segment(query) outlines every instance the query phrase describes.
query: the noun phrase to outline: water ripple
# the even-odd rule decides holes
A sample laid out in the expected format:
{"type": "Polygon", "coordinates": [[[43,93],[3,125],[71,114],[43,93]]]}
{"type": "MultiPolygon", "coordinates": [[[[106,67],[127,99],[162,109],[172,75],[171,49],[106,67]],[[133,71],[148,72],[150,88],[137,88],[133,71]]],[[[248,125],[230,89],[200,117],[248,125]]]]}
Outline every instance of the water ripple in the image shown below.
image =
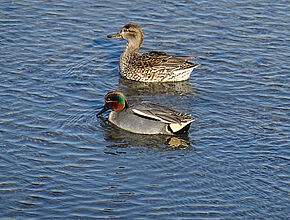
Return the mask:
{"type": "Polygon", "coordinates": [[[289,219],[289,101],[289,14],[286,1],[240,1],[157,1],[117,2],[81,0],[76,2],[66,0],[41,2],[34,0],[4,1],[0,6],[0,45],[0,97],[0,188],[0,218],[42,218],[93,219],[98,218],[121,219],[150,218],[173,219],[219,219],[252,218],[265,219],[289,219]],[[151,84],[131,82],[120,78],[118,66],[119,57],[125,47],[125,40],[106,39],[107,35],[119,31],[127,22],[135,22],[141,25],[145,34],[142,51],[159,50],[177,56],[195,56],[200,64],[187,82],[163,84],[151,84]],[[104,105],[104,95],[111,90],[122,90],[131,102],[148,100],[175,107],[192,115],[196,119],[186,136],[148,136],[132,134],[121,130],[112,125],[105,118],[97,118],[95,114],[104,105]]]}

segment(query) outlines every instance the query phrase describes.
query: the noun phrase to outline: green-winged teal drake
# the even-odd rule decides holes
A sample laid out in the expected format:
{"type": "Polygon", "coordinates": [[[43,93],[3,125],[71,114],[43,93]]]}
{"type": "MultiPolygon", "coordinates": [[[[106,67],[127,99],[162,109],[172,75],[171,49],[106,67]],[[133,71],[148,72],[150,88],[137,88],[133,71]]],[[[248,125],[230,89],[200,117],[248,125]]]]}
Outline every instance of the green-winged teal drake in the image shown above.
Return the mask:
{"type": "Polygon", "coordinates": [[[161,105],[149,102],[143,102],[130,106],[125,96],[121,92],[115,91],[110,91],[105,97],[105,103],[104,108],[96,115],[99,116],[103,113],[109,109],[113,110],[110,112],[108,120],[115,125],[120,128],[128,131],[133,133],[146,134],[166,134],[171,135],[176,134],[183,133],[187,132],[190,126],[194,119],[189,115],[161,105]]]}
{"type": "Polygon", "coordinates": [[[195,64],[188,61],[196,58],[192,57],[179,58],[168,55],[163,52],[153,51],[145,53],[140,53],[139,50],[143,43],[144,38],[142,29],[138,24],[129,23],[124,26],[119,33],[115,34],[108,35],[109,38],[121,38],[127,40],[128,44],[123,54],[121,55],[119,64],[120,68],[120,74],[124,77],[131,80],[146,82],[168,82],[183,81],[188,79],[191,73],[199,64],[195,64]]]}

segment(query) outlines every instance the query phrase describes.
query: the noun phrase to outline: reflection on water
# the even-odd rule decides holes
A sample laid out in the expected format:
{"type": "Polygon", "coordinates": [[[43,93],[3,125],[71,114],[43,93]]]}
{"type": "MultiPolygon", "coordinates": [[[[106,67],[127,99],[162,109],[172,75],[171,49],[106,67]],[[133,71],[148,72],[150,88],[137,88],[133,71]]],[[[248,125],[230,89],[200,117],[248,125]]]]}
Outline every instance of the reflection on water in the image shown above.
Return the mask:
{"type": "Polygon", "coordinates": [[[133,81],[122,78],[120,78],[119,83],[119,88],[129,97],[143,96],[142,97],[160,96],[177,95],[188,96],[190,95],[191,97],[197,95],[197,89],[196,89],[191,85],[189,81],[176,82],[162,83],[150,83],[133,81]]]}
{"type": "Polygon", "coordinates": [[[115,143],[108,147],[118,147],[137,146],[155,148],[165,150],[193,150],[193,147],[191,145],[194,143],[189,138],[187,134],[177,135],[173,136],[165,135],[146,135],[136,134],[122,130],[112,124],[104,117],[100,117],[101,122],[102,120],[101,126],[103,127],[105,140],[109,143],[115,143]]]}

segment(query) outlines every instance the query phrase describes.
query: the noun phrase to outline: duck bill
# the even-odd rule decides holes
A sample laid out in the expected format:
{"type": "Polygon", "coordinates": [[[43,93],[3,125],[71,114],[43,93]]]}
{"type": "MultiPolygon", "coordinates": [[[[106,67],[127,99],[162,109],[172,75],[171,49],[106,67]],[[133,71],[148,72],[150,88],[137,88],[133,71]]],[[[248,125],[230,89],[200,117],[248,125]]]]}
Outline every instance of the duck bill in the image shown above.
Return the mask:
{"type": "Polygon", "coordinates": [[[102,110],[99,112],[98,112],[96,116],[98,117],[109,109],[109,107],[108,109],[105,105],[102,110]]]}
{"type": "Polygon", "coordinates": [[[115,33],[117,34],[112,34],[106,36],[109,38],[122,38],[121,34],[119,33],[115,33]]]}

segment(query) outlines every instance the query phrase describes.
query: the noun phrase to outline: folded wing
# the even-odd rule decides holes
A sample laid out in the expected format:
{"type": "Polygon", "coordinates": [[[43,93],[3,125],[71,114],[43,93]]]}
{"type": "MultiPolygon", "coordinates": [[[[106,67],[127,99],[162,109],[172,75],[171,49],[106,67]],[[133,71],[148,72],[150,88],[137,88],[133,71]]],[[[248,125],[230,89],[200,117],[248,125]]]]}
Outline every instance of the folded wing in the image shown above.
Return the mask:
{"type": "Polygon", "coordinates": [[[143,117],[147,117],[148,119],[157,120],[167,124],[179,124],[188,123],[194,121],[194,119],[192,119],[190,115],[183,113],[177,111],[171,108],[166,107],[158,104],[147,102],[142,102],[144,103],[134,106],[132,106],[132,111],[137,115],[139,115],[143,117]]]}
{"type": "Polygon", "coordinates": [[[190,68],[196,66],[197,64],[190,63],[189,60],[191,60],[196,59],[193,57],[179,58],[167,55],[166,53],[157,51],[153,51],[146,53],[142,53],[140,57],[135,61],[135,65],[143,68],[147,68],[158,69],[160,72],[160,69],[164,69],[164,71],[172,71],[182,69],[190,68]]]}

